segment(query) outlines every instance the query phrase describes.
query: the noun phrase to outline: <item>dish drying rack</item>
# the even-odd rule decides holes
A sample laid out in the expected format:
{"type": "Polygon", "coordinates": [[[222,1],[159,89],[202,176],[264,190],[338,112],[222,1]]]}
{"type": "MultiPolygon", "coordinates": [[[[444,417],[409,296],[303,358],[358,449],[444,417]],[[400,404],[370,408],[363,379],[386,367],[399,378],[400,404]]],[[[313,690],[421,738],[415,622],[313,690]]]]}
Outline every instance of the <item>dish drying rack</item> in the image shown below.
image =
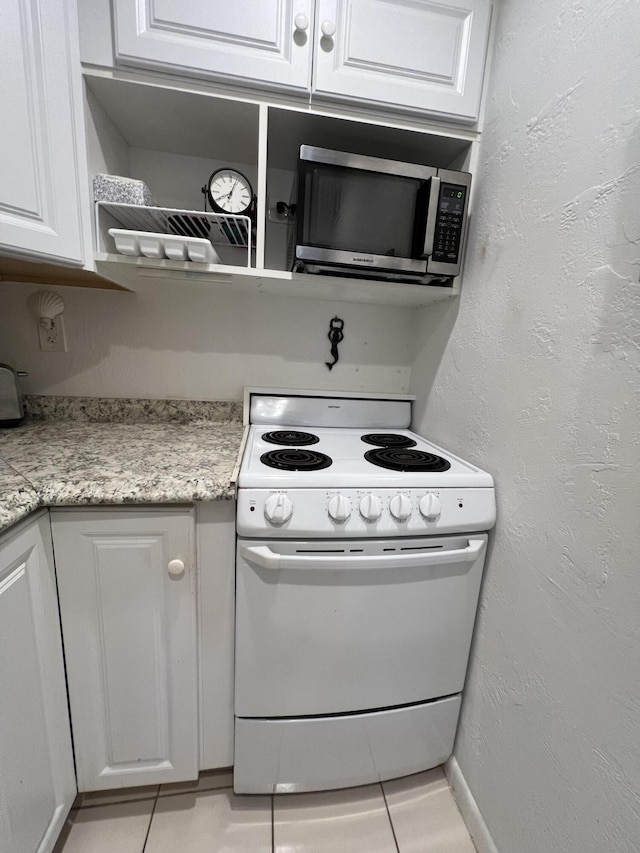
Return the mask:
{"type": "Polygon", "coordinates": [[[109,227],[117,227],[134,231],[208,239],[213,245],[230,246],[246,250],[246,266],[251,267],[252,230],[251,220],[245,216],[191,210],[177,209],[104,201],[97,201],[96,206],[96,231],[105,243],[113,239],[106,236],[109,227]]]}

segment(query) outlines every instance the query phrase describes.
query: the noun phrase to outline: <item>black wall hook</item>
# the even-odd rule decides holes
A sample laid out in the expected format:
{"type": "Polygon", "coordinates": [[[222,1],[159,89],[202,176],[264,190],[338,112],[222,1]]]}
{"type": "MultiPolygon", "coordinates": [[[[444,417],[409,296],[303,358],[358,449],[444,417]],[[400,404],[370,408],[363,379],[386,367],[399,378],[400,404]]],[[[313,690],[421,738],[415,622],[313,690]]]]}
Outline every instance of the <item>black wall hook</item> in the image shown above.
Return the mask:
{"type": "Polygon", "coordinates": [[[344,337],[343,331],[344,327],[344,321],[338,317],[336,315],[330,322],[328,337],[331,343],[331,351],[334,361],[331,363],[327,362],[326,365],[331,371],[339,359],[338,344],[341,343],[344,337]]]}

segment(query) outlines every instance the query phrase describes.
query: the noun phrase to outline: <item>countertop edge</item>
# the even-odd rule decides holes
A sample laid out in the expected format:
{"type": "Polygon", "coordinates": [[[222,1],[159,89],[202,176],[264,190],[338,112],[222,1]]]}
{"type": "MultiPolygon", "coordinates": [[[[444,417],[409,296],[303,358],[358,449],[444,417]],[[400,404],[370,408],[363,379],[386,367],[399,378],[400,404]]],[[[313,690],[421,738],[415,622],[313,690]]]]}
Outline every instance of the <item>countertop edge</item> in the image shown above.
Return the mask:
{"type": "Polygon", "coordinates": [[[237,458],[231,474],[231,484],[234,490],[234,498],[237,493],[237,484],[240,466],[249,434],[250,429],[250,425],[245,425],[238,452],[237,458]]]}
{"type": "MultiPolygon", "coordinates": [[[[43,446],[39,426],[37,432],[20,433],[21,440],[0,448],[0,467],[2,490],[0,497],[0,532],[2,536],[15,525],[39,509],[58,507],[129,507],[145,505],[188,504],[235,500],[239,469],[249,429],[236,420],[228,436],[224,428],[232,424],[216,423],[223,431],[219,438],[214,434],[208,444],[201,441],[202,424],[158,425],[148,427],[154,431],[147,441],[156,440],[155,430],[170,430],[164,448],[168,462],[157,456],[158,468],[151,459],[147,468],[132,470],[130,476],[122,472],[129,462],[126,453],[121,460],[118,452],[111,453],[112,435],[103,450],[101,437],[95,441],[96,427],[102,435],[101,425],[83,425],[73,421],[73,430],[79,430],[82,442],[85,427],[93,433],[88,443],[90,457],[98,454],[86,468],[65,465],[65,459],[73,460],[73,433],[61,451],[57,433],[66,429],[63,421],[57,421],[50,449],[47,441],[51,436],[50,429],[43,424],[42,428],[47,430],[43,446]],[[201,454],[184,461],[182,429],[195,447],[211,457],[211,465],[203,464],[201,454]],[[112,458],[119,460],[119,467],[109,465],[112,458]],[[220,458],[216,458],[216,445],[220,441],[220,458]],[[41,457],[33,457],[32,448],[39,451],[41,457]],[[100,453],[104,454],[104,469],[100,462],[100,453]],[[24,454],[24,464],[19,464],[24,454]]],[[[137,430],[135,424],[123,428],[137,430]]],[[[18,435],[12,431],[12,439],[18,435]]]]}
{"type": "Polygon", "coordinates": [[[4,537],[10,530],[30,516],[44,509],[64,508],[73,509],[79,509],[93,507],[118,508],[128,508],[148,506],[155,506],[217,502],[231,502],[236,500],[236,485],[235,480],[230,480],[228,488],[222,488],[207,495],[195,496],[182,495],[179,491],[170,496],[158,497],[142,493],[134,499],[126,499],[110,500],[96,496],[80,500],[48,500],[40,495],[34,486],[28,484],[34,495],[34,500],[27,504],[22,504],[6,513],[7,517],[5,521],[0,517],[0,537],[4,537]]]}

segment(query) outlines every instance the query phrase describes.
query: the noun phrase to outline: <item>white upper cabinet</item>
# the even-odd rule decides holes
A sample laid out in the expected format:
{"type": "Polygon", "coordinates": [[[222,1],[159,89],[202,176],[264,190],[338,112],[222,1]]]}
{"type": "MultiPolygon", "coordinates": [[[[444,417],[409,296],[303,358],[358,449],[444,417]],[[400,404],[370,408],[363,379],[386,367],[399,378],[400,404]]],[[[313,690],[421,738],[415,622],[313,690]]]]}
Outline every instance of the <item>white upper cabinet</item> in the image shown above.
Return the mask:
{"type": "MultiPolygon", "coordinates": [[[[115,12],[115,62],[170,70],[174,72],[297,92],[313,99],[340,101],[381,110],[401,111],[468,123],[478,121],[492,0],[282,0],[237,0],[231,3],[220,0],[113,0],[115,12]]],[[[84,60],[98,64],[109,51],[86,13],[83,18],[84,60]]]]}
{"type": "Polygon", "coordinates": [[[317,52],[314,70],[313,93],[361,102],[375,102],[381,107],[398,107],[471,122],[477,121],[478,116],[490,19],[490,3],[484,0],[342,0],[317,0],[317,52]]]}
{"type": "Polygon", "coordinates": [[[82,129],[82,112],[78,109],[80,90],[80,74],[75,3],[58,0],[3,0],[0,15],[3,37],[0,55],[0,111],[2,115],[2,131],[0,135],[0,253],[81,266],[83,259],[83,227],[81,213],[81,195],[88,192],[82,178],[84,151],[80,150],[82,129]]]}
{"type": "Polygon", "coordinates": [[[170,68],[179,73],[221,77],[230,80],[306,91],[310,86],[313,13],[313,0],[232,0],[114,0],[116,36],[116,57],[120,62],[170,68]]]}

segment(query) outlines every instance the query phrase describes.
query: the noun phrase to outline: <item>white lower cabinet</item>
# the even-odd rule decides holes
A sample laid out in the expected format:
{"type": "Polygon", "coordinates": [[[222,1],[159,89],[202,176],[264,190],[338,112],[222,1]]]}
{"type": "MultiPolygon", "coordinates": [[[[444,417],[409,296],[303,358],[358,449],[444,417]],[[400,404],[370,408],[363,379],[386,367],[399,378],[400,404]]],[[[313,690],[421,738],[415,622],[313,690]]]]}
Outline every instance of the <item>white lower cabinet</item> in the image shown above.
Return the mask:
{"type": "Polygon", "coordinates": [[[86,791],[196,779],[199,766],[195,532],[195,511],[191,508],[99,509],[91,510],[52,510],[51,514],[79,791],[86,791]]]}
{"type": "Polygon", "coordinates": [[[46,511],[15,528],[0,540],[0,848],[3,853],[50,853],[72,805],[76,791],[65,684],[55,577],[48,515],[46,511]]]}

